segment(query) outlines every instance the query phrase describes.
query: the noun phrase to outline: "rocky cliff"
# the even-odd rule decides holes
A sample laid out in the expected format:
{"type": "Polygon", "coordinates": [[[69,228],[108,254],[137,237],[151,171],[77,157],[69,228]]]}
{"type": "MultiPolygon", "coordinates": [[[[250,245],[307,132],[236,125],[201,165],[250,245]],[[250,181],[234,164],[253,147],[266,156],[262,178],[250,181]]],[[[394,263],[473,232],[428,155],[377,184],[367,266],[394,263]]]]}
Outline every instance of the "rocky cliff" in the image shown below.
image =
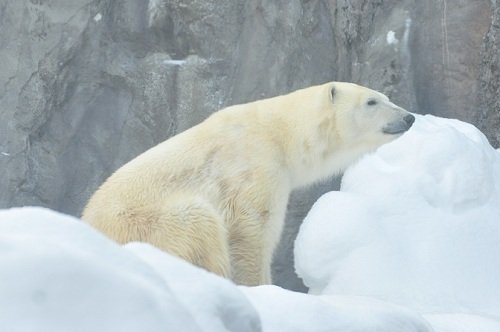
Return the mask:
{"type": "MultiPolygon", "coordinates": [[[[220,0],[216,1],[196,0],[85,0],[0,0],[0,171],[0,207],[38,204],[78,216],[86,200],[102,181],[121,165],[149,147],[201,121],[211,113],[225,106],[280,94],[299,88],[332,80],[356,82],[384,92],[397,103],[411,111],[453,117],[474,123],[487,134],[492,144],[500,145],[499,47],[499,0],[350,0],[220,0]]],[[[294,277],[292,251],[295,234],[305,213],[320,194],[335,187],[336,180],[294,194],[290,203],[286,230],[275,260],[275,279],[277,284],[294,289],[302,289],[301,282],[294,277]]]]}

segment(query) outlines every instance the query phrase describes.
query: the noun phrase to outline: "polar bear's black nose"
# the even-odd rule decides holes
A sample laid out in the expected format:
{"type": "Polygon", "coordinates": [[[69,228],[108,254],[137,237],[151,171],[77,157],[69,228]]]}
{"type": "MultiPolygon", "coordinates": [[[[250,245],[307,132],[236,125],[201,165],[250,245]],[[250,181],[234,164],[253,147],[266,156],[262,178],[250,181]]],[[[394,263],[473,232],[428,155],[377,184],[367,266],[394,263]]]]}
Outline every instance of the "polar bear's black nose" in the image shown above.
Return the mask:
{"type": "Polygon", "coordinates": [[[403,118],[406,123],[408,124],[408,128],[411,127],[415,120],[415,117],[413,115],[409,114],[407,115],[403,118]]]}
{"type": "Polygon", "coordinates": [[[411,127],[415,120],[414,116],[410,114],[408,114],[397,120],[393,122],[389,123],[383,127],[382,131],[387,134],[400,134],[406,131],[411,127]]]}

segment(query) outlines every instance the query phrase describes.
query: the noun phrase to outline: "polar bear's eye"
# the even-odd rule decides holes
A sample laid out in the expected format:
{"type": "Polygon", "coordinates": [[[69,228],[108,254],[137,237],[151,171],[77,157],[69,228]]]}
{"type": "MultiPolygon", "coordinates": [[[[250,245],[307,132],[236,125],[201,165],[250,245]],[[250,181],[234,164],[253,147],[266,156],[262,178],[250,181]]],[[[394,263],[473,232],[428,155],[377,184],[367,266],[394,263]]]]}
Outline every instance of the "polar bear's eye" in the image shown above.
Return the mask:
{"type": "Polygon", "coordinates": [[[372,106],[377,104],[377,101],[373,99],[372,99],[368,101],[367,104],[368,105],[372,106]]]}

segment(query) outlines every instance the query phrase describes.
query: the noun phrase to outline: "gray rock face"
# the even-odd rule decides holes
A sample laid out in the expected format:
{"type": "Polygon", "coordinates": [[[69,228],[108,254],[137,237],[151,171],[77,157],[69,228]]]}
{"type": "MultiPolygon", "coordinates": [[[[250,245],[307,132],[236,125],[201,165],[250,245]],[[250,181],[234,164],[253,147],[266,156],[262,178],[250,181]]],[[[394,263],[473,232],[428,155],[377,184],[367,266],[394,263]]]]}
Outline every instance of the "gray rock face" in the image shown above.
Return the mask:
{"type": "MultiPolygon", "coordinates": [[[[458,118],[478,125],[496,147],[500,144],[499,51],[499,1],[437,0],[366,0],[310,1],[176,0],[71,1],[63,0],[0,0],[0,160],[0,207],[39,205],[76,215],[99,184],[121,165],[153,145],[201,121],[214,111],[226,106],[281,94],[303,87],[333,80],[356,82],[384,92],[398,104],[414,112],[458,118]]],[[[338,181],[333,180],[293,194],[289,206],[286,229],[275,259],[274,277],[277,284],[296,290],[304,289],[293,270],[293,241],[301,221],[316,198],[324,192],[338,187],[338,181]]]]}
{"type": "Polygon", "coordinates": [[[477,100],[477,111],[473,115],[474,122],[488,137],[493,146],[500,147],[500,1],[496,0],[493,9],[492,21],[481,48],[481,60],[479,68],[479,82],[477,100]]]}

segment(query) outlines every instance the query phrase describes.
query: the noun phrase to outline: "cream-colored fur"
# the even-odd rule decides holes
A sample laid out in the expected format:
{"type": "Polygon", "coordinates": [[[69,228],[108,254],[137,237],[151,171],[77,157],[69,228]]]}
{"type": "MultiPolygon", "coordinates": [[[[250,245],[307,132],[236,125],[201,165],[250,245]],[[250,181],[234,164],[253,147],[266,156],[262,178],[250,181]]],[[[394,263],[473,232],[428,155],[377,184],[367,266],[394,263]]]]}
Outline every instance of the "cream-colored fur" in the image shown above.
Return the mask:
{"type": "Polygon", "coordinates": [[[273,251],[280,237],[289,193],[294,188],[308,184],[341,171],[362,155],[397,137],[401,133],[387,134],[382,131],[388,126],[398,126],[409,113],[391,103],[386,96],[372,90],[349,83],[333,82],[296,91],[287,95],[229,107],[214,114],[200,124],[150,149],[116,171],[95,193],[84,210],[82,218],[118,242],[143,241],[246,286],[271,283],[270,267],[273,251]]]}

